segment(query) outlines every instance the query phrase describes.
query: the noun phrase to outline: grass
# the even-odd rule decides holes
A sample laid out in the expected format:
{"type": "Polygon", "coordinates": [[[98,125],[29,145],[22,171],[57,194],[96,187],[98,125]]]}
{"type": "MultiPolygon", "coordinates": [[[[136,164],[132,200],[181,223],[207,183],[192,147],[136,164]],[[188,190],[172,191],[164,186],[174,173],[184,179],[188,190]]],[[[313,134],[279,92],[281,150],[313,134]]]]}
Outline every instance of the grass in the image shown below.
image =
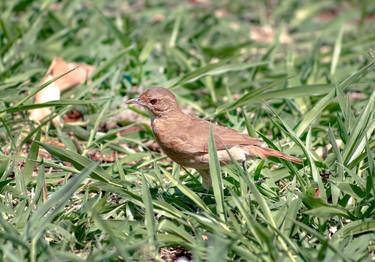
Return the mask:
{"type": "Polygon", "coordinates": [[[15,0],[0,2],[0,256],[3,261],[119,261],[172,259],[172,253],[184,252],[195,261],[243,260],[247,261],[366,261],[374,258],[375,225],[374,136],[375,123],[374,60],[375,33],[373,25],[375,6],[372,1],[320,1],[201,1],[123,1],[117,0],[31,1],[15,0]],[[248,161],[245,166],[235,163],[219,168],[214,143],[210,140],[210,161],[213,189],[208,192],[202,188],[201,179],[194,170],[186,170],[173,163],[150,144],[154,139],[150,128],[138,119],[147,119],[147,114],[138,108],[124,106],[123,101],[152,86],[172,87],[182,107],[205,118],[261,138],[270,146],[305,159],[302,166],[275,159],[248,161]],[[45,86],[39,83],[55,55],[67,60],[92,64],[98,67],[90,81],[64,93],[62,100],[40,105],[33,104],[32,96],[45,86]],[[53,105],[54,113],[38,125],[28,119],[27,109],[53,105]],[[84,119],[56,128],[50,123],[55,115],[63,116],[72,111],[81,111],[84,119]],[[267,24],[271,26],[273,37],[260,32],[267,24]],[[134,132],[124,132],[135,127],[142,128],[134,132]]]}

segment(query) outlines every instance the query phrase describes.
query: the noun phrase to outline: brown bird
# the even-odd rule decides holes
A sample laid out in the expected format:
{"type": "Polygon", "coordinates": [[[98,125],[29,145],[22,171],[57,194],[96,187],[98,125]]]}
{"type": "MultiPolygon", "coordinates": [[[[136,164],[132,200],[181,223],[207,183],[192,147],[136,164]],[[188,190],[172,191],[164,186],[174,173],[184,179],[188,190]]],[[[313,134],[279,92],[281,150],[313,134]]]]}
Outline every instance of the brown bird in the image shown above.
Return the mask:
{"type": "Polygon", "coordinates": [[[210,129],[212,129],[218,157],[221,164],[227,164],[231,162],[231,156],[238,161],[244,161],[249,158],[259,157],[263,159],[270,156],[276,157],[298,163],[302,160],[270,148],[262,147],[262,141],[252,138],[233,129],[221,126],[215,124],[189,115],[182,112],[177,103],[175,95],[167,89],[163,88],[153,88],[145,91],[138,98],[127,100],[126,104],[136,104],[144,107],[150,111],[153,116],[151,122],[152,129],[158,143],[163,151],[174,161],[182,166],[196,169],[202,176],[203,180],[203,184],[206,188],[211,186],[211,179],[209,171],[208,154],[208,144],[210,129]]]}

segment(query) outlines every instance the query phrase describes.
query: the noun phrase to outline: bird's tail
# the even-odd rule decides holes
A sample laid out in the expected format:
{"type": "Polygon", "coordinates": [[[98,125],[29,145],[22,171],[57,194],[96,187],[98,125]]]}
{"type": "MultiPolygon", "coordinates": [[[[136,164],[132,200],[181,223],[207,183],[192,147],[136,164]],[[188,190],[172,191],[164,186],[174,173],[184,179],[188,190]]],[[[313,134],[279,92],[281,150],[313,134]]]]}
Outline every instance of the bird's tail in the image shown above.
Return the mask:
{"type": "Polygon", "coordinates": [[[250,155],[254,155],[263,159],[264,159],[271,156],[283,159],[296,163],[302,163],[302,160],[296,157],[294,157],[276,150],[269,148],[260,147],[256,146],[250,146],[248,147],[250,155]]]}

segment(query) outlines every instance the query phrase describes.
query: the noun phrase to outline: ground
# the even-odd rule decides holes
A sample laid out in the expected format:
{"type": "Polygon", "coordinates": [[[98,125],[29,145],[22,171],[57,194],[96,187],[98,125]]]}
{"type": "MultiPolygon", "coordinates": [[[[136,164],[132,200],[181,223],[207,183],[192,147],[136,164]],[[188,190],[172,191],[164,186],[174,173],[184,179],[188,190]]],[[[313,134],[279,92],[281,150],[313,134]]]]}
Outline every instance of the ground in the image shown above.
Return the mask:
{"type": "Polygon", "coordinates": [[[375,96],[374,87],[375,1],[269,1],[210,1],[123,1],[118,0],[32,1],[15,0],[0,2],[0,256],[3,261],[133,261],[190,261],[239,261],[364,261],[373,259],[375,234],[374,128],[375,96]],[[212,146],[210,152],[213,189],[205,190],[196,171],[177,166],[161,152],[150,129],[148,112],[123,102],[154,86],[170,87],[184,111],[264,140],[269,146],[303,159],[303,164],[299,165],[275,159],[257,160],[218,167],[212,146]],[[91,68],[75,79],[74,85],[59,94],[60,100],[39,104],[36,99],[42,90],[52,86],[45,82],[49,80],[58,85],[83,68],[91,68]],[[48,69],[56,57],[62,59],[71,72],[56,73],[48,69]],[[30,109],[46,109],[46,119],[30,119],[30,109]]]}

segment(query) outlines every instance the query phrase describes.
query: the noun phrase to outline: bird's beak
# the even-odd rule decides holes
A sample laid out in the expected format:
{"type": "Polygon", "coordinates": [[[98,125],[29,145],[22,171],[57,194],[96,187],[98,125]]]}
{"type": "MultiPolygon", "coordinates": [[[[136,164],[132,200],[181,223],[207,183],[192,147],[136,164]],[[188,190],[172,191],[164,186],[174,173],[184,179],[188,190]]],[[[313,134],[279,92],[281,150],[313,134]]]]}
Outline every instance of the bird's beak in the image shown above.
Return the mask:
{"type": "Polygon", "coordinates": [[[136,104],[140,105],[140,101],[139,98],[136,98],[128,100],[124,103],[127,104],[136,104]]]}

